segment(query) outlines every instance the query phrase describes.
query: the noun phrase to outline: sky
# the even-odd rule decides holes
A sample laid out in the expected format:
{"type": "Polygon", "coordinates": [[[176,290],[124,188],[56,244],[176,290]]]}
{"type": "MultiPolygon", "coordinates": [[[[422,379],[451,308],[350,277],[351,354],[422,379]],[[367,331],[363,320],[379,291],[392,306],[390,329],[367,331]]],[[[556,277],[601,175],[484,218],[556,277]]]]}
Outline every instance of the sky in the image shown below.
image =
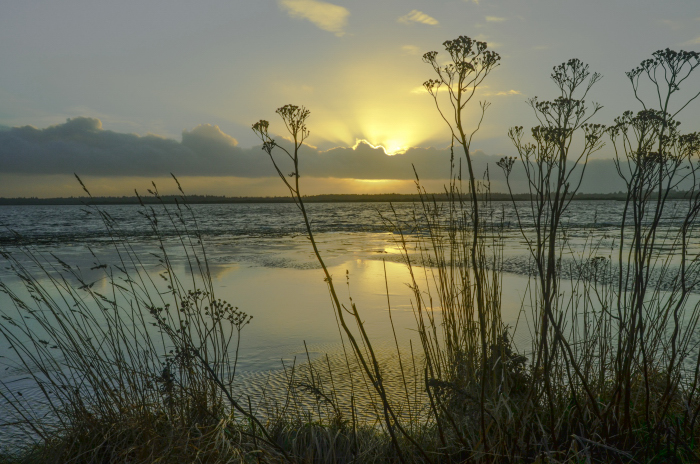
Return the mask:
{"type": "MultiPolygon", "coordinates": [[[[412,163],[430,191],[440,191],[449,172],[449,132],[421,83],[435,75],[421,57],[426,51],[442,51],[442,42],[464,35],[484,41],[503,58],[477,91],[475,99],[491,102],[473,145],[480,170],[502,157],[517,154],[507,134],[508,127],[538,125],[526,101],[530,98],[553,99],[558,95],[549,77],[552,67],[571,58],[579,58],[604,77],[591,91],[589,99],[604,105],[593,121],[609,125],[622,111],[641,109],[624,74],[659,49],[668,48],[700,51],[700,8],[697,0],[352,0],[257,0],[199,1],[149,0],[110,2],[81,0],[4,2],[0,22],[0,195],[5,197],[82,195],[73,174],[80,174],[94,195],[127,195],[147,189],[153,179],[166,192],[173,189],[170,173],[177,175],[188,194],[279,196],[286,193],[250,127],[258,119],[270,119],[272,132],[282,138],[284,131],[274,109],[289,103],[308,107],[310,136],[302,154],[302,194],[414,192],[412,163]]],[[[595,155],[594,176],[583,185],[584,191],[619,191],[612,165],[612,143],[595,155]]],[[[680,114],[683,130],[700,130],[700,100],[680,114]]],[[[700,70],[682,89],[688,95],[700,90],[700,70]]],[[[477,104],[466,109],[466,127],[472,127],[479,115],[477,104]]],[[[494,190],[503,191],[504,183],[494,177],[494,190]]]]}

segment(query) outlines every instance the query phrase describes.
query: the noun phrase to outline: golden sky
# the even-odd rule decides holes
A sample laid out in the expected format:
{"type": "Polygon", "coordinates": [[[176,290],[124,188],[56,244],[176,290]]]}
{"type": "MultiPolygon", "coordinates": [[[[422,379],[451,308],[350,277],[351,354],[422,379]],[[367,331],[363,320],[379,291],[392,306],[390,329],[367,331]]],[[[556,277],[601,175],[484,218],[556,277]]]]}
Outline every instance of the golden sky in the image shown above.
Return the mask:
{"type": "MultiPolygon", "coordinates": [[[[533,126],[538,123],[525,102],[529,97],[556,98],[549,76],[552,67],[575,56],[605,76],[590,95],[605,106],[595,121],[608,124],[625,109],[639,109],[624,74],[659,48],[700,49],[700,14],[696,0],[653,1],[649,0],[532,1],[512,0],[360,0],[348,1],[292,0],[173,2],[162,0],[100,2],[66,1],[7,2],[0,17],[0,158],[0,196],[47,196],[79,194],[71,177],[74,171],[93,181],[93,190],[110,194],[129,194],[136,185],[146,189],[150,179],[165,179],[174,171],[192,193],[236,195],[283,194],[271,172],[254,153],[258,142],[249,126],[259,119],[271,120],[273,134],[284,132],[273,110],[290,102],[311,109],[309,151],[324,168],[310,167],[304,180],[308,193],[413,191],[409,161],[420,164],[437,191],[441,189],[438,163],[444,163],[450,135],[421,83],[434,75],[421,54],[442,49],[442,41],[466,35],[482,40],[502,55],[501,64],[478,91],[476,99],[492,102],[473,148],[495,158],[516,154],[505,132],[513,125],[533,126]],[[349,169],[347,165],[364,164],[376,170],[349,169]],[[394,162],[381,159],[378,154],[399,156],[394,162]]],[[[700,122],[700,103],[683,111],[684,129],[696,131],[700,122]]],[[[466,126],[471,128],[479,115],[475,104],[465,112],[466,126]]],[[[700,89],[700,80],[695,75],[687,90],[700,89]]],[[[599,156],[611,157],[609,146],[599,156]]]]}

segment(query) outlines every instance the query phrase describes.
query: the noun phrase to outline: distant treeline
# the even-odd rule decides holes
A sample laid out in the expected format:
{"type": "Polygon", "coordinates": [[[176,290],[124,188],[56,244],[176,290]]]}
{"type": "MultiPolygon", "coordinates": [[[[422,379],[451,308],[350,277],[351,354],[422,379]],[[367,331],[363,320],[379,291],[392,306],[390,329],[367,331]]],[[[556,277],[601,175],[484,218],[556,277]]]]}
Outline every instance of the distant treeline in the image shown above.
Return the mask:
{"type": "MultiPolygon", "coordinates": [[[[118,205],[139,204],[139,199],[135,196],[105,196],[103,197],[73,197],[39,198],[35,197],[7,198],[0,197],[0,205],[118,205]]],[[[326,194],[303,197],[307,203],[377,202],[417,202],[421,200],[418,194],[405,194],[390,193],[386,194],[326,194]]],[[[209,195],[188,195],[185,200],[190,204],[223,204],[246,203],[291,203],[292,199],[288,197],[233,197],[209,195]]],[[[625,200],[626,196],[623,192],[601,194],[597,193],[579,193],[575,195],[574,200],[625,200]]],[[[160,203],[171,204],[182,201],[182,196],[165,195],[158,198],[150,196],[140,198],[145,204],[156,204],[160,203]]],[[[680,199],[687,198],[691,193],[684,191],[673,191],[669,193],[669,199],[680,199]]],[[[497,201],[506,201],[512,199],[509,193],[492,193],[491,199],[497,201]]],[[[431,200],[440,201],[448,201],[447,194],[443,193],[427,194],[431,200]]],[[[530,194],[515,194],[513,199],[521,201],[530,199],[530,194]]],[[[469,200],[469,195],[464,195],[465,200],[469,200]]]]}

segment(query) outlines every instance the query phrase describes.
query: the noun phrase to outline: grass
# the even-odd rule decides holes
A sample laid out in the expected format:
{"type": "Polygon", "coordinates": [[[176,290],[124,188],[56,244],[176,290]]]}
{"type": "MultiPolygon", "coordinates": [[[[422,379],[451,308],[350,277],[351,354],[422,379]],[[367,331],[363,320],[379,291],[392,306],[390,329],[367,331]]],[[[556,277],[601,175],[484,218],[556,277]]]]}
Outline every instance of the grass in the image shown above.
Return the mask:
{"type": "MultiPolygon", "coordinates": [[[[700,306],[693,300],[698,291],[697,219],[700,212],[700,186],[697,182],[700,135],[680,133],[666,105],[679,89],[675,84],[699,58],[666,50],[628,74],[637,97],[640,77],[665,69],[671,80],[659,109],[624,114],[609,129],[589,122],[599,107],[586,108],[584,99],[599,77],[576,59],[555,68],[552,77],[561,95],[549,102],[530,101],[542,124],[531,130],[531,142],[521,127],[509,132],[520,159],[505,158],[498,164],[508,176],[518,161],[528,175],[530,190],[526,203],[513,203],[519,233],[528,246],[533,271],[523,302],[521,323],[531,332],[532,346],[516,348],[512,341],[513,329],[502,322],[504,219],[491,201],[488,181],[469,170],[463,181],[459,159],[470,165],[472,133],[440,111],[453,134],[453,175],[444,192],[448,202],[438,202],[418,186],[410,236],[399,226],[407,221],[395,213],[384,217],[407,266],[419,345],[403,351],[394,334],[397,365],[387,365],[365,330],[362,314],[352,299],[342,299],[319,251],[301,190],[299,150],[307,136],[308,110],[290,104],[277,110],[290,132],[291,144],[276,144],[263,120],[252,126],[306,224],[309,241],[323,272],[342,339],[346,367],[333,368],[327,359],[286,367],[287,385],[284,393],[245,397],[236,392],[239,339],[252,317],[217,297],[196,219],[183,194],[174,205],[142,203],[141,215],[150,223],[158,251],[147,257],[129,241],[105,209],[89,206],[111,235],[109,263],[91,249],[94,265],[88,272],[28,245],[0,252],[25,289],[0,283],[13,306],[1,308],[0,334],[12,348],[7,362],[28,375],[41,399],[25,400],[6,384],[0,385],[0,395],[12,409],[14,427],[37,446],[0,457],[0,462],[286,462],[663,463],[700,461],[700,362],[696,332],[700,318],[700,306]],[[600,147],[609,135],[617,152],[618,172],[627,184],[624,213],[612,248],[590,237],[578,249],[569,238],[565,217],[589,156],[600,147]],[[351,379],[350,398],[340,398],[335,382],[345,374],[351,379]],[[357,418],[359,396],[369,401],[364,420],[357,418]],[[669,194],[682,185],[686,191],[682,200],[671,201],[669,194]],[[164,223],[176,231],[175,244],[163,236],[164,223]],[[183,258],[188,272],[179,275],[174,264],[183,258]],[[400,376],[398,387],[386,380],[388,375],[400,376]]],[[[454,66],[438,67],[435,53],[424,56],[439,78],[425,84],[441,111],[438,89],[447,87],[454,107],[462,109],[500,59],[481,43],[464,37],[444,43],[454,66]]],[[[154,185],[153,200],[161,199],[154,185]]]]}

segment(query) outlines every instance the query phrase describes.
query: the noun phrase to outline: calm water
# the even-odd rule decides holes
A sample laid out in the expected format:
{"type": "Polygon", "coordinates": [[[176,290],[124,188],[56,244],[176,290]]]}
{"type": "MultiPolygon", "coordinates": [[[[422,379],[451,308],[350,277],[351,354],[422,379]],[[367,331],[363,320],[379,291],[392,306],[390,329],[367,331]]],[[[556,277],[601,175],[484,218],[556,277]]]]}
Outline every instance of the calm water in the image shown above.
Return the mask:
{"type": "MultiPolygon", "coordinates": [[[[191,205],[193,216],[185,214],[185,222],[175,221],[177,230],[167,218],[168,212],[161,206],[154,207],[160,218],[158,227],[170,252],[182,258],[181,270],[186,273],[182,248],[178,246],[178,232],[198,228],[205,246],[219,295],[257,317],[248,332],[256,332],[248,355],[252,366],[269,366],[268,361],[277,362],[281,354],[304,339],[324,344],[337,342],[337,332],[320,270],[307,239],[299,210],[292,204],[227,204],[223,205],[191,205]]],[[[411,241],[415,237],[412,216],[418,206],[410,203],[387,204],[383,203],[312,203],[307,206],[324,258],[335,274],[351,276],[349,289],[356,299],[366,298],[365,307],[372,314],[386,310],[383,261],[390,264],[388,276],[397,301],[396,307],[410,309],[410,294],[404,289],[408,280],[396,239],[386,220],[396,223],[411,241]]],[[[0,246],[9,251],[18,250],[17,244],[29,245],[44,255],[55,254],[67,262],[81,266],[88,281],[95,261],[90,251],[101,256],[104,263],[114,259],[110,237],[101,217],[92,208],[77,206],[0,206],[0,246]]],[[[618,239],[617,230],[625,204],[615,201],[580,201],[571,203],[565,220],[568,249],[563,258],[573,260],[580,251],[594,256],[609,256],[618,239]]],[[[505,269],[512,279],[525,278],[531,271],[528,250],[518,227],[516,214],[511,202],[495,202],[487,217],[495,223],[503,224],[505,269]]],[[[129,240],[147,265],[157,265],[157,260],[151,254],[157,245],[151,225],[138,205],[115,205],[99,207],[118,225],[116,232],[129,240]]],[[[680,223],[672,202],[664,219],[660,237],[680,223]]],[[[533,228],[523,202],[519,211],[527,234],[533,228]]],[[[3,265],[0,269],[0,279],[13,282],[13,273],[3,265]]],[[[694,247],[699,241],[700,231],[692,231],[694,247]]],[[[167,207],[171,214],[177,211],[175,205],[167,207]]]]}
{"type": "MultiPolygon", "coordinates": [[[[70,244],[100,241],[108,238],[101,219],[87,208],[79,206],[0,206],[0,244],[8,244],[14,240],[13,234],[7,227],[20,234],[26,239],[35,243],[70,244]]],[[[274,237],[294,235],[304,233],[302,218],[297,208],[292,204],[224,204],[220,205],[192,205],[202,235],[207,239],[217,239],[231,237],[274,237]]],[[[383,232],[387,230],[382,216],[391,220],[396,219],[388,203],[312,203],[307,206],[315,231],[320,233],[331,232],[383,232]]],[[[571,203],[566,219],[568,228],[574,233],[593,227],[603,230],[616,228],[619,223],[624,203],[613,201],[580,201],[571,203]]],[[[102,206],[119,224],[123,232],[133,238],[148,237],[150,233],[149,223],[137,213],[142,209],[137,205],[102,206]]],[[[508,202],[495,202],[492,213],[495,221],[503,220],[505,227],[514,229],[517,225],[512,204],[508,202]]],[[[393,205],[400,224],[407,230],[411,229],[411,222],[403,222],[411,217],[414,205],[410,203],[398,203],[393,205]]],[[[175,232],[166,224],[161,224],[165,234],[175,232]]],[[[524,214],[523,219],[527,228],[531,226],[531,222],[524,214]]],[[[676,220],[670,211],[667,219],[670,223],[676,220]]]]}
{"type": "MultiPolygon", "coordinates": [[[[227,204],[223,205],[192,205],[193,217],[186,213],[184,223],[177,223],[178,231],[167,219],[158,223],[160,236],[175,244],[179,231],[199,229],[212,262],[224,264],[242,263],[281,268],[311,268],[317,266],[305,241],[297,243],[295,239],[304,235],[305,230],[299,210],[292,204],[227,204]],[[287,256],[286,252],[293,248],[299,256],[287,256]]],[[[19,243],[33,245],[45,250],[80,253],[87,246],[94,248],[109,244],[110,238],[101,217],[89,208],[78,206],[0,206],[0,246],[12,248],[19,243]]],[[[387,203],[312,203],[307,206],[315,233],[332,243],[326,250],[328,259],[340,258],[359,249],[380,251],[395,238],[387,221],[397,225],[409,238],[415,231],[411,218],[418,207],[410,203],[396,203],[393,210],[387,203]]],[[[570,254],[595,245],[598,249],[595,254],[608,257],[618,238],[618,229],[625,203],[614,201],[577,201],[570,204],[564,221],[570,254]]],[[[502,226],[506,271],[521,274],[528,274],[528,251],[519,229],[515,210],[511,202],[494,202],[492,209],[483,214],[486,219],[502,226]]],[[[137,205],[101,206],[118,226],[118,233],[146,250],[155,243],[151,224],[141,215],[142,207],[137,205]]],[[[685,205],[681,202],[669,202],[658,238],[662,241],[668,231],[672,235],[682,218],[675,211],[685,205]]],[[[534,231],[526,203],[519,203],[520,221],[527,235],[534,231]]],[[[700,230],[691,230],[691,246],[696,247],[699,241],[700,230]]],[[[166,219],[166,211],[157,205],[154,210],[166,219]]],[[[175,206],[168,206],[170,212],[177,212],[175,206]]]]}

